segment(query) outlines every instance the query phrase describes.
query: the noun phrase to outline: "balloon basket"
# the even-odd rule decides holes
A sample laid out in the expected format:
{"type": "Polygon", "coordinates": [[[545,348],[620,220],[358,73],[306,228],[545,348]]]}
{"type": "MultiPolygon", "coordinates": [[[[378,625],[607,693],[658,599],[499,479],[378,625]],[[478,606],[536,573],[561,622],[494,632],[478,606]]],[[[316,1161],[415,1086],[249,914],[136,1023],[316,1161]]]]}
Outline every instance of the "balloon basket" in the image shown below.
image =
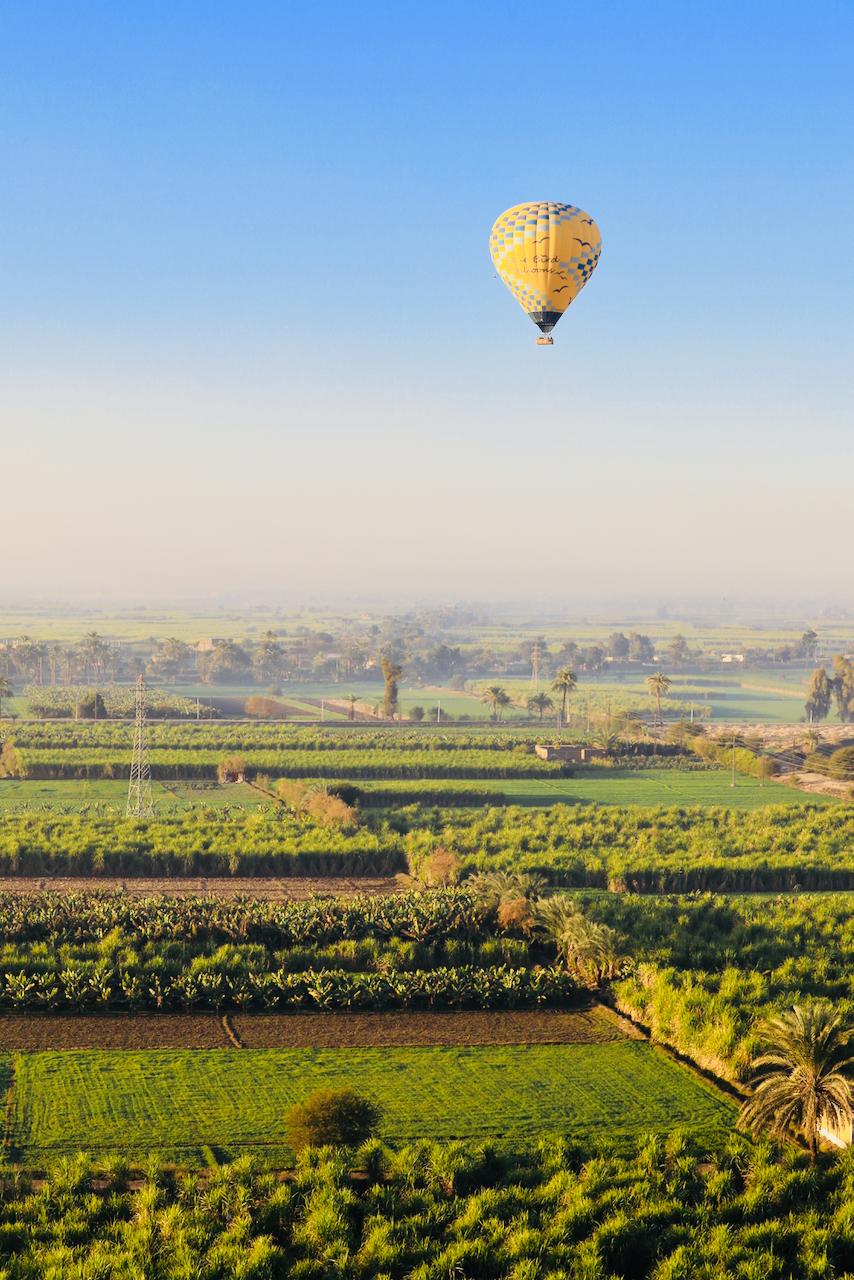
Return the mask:
{"type": "Polygon", "coordinates": [[[549,346],[553,345],[553,341],[552,337],[548,336],[541,336],[536,339],[536,345],[549,346]]]}

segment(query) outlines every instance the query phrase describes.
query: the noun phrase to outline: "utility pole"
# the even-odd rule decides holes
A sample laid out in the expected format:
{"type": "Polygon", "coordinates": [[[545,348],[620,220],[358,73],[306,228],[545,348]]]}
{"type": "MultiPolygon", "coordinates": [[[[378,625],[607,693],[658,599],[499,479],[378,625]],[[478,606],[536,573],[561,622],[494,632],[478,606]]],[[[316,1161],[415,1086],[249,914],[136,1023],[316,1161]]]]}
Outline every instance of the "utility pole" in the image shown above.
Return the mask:
{"type": "Polygon", "coordinates": [[[589,736],[590,728],[590,695],[588,690],[587,702],[586,725],[586,732],[589,736]]]}
{"type": "Polygon", "coordinates": [[[126,816],[141,819],[152,818],[154,814],[149,755],[146,737],[146,689],[144,677],[140,674],[136,688],[136,719],[126,816]]]}

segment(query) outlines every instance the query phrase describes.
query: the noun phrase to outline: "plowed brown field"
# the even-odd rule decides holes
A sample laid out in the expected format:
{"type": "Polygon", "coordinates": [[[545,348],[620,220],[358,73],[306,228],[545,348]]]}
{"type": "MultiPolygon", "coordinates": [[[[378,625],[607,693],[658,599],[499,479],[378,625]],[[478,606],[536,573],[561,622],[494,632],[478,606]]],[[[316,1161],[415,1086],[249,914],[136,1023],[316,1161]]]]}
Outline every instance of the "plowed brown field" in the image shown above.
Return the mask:
{"type": "MultiPolygon", "coordinates": [[[[478,1011],[299,1014],[287,1015],[229,1015],[228,1021],[240,1045],[245,1049],[503,1045],[522,1044],[602,1044],[637,1036],[630,1024],[602,1007],[585,1010],[478,1011]]],[[[35,1015],[0,1016],[0,1052],[87,1049],[235,1049],[235,1044],[221,1018],[213,1014],[35,1015]]]]}

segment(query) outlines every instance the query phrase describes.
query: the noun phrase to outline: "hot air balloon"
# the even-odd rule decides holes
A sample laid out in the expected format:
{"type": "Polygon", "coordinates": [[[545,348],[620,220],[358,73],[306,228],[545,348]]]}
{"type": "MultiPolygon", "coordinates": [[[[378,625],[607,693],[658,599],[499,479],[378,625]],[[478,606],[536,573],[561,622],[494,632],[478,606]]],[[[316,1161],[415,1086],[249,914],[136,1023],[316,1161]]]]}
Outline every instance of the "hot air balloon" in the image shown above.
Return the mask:
{"type": "Polygon", "coordinates": [[[490,250],[495,269],[521,305],[544,335],[537,338],[537,345],[552,345],[551,331],[593,273],[601,254],[601,236],[595,222],[582,210],[571,205],[554,202],[539,202],[516,205],[505,212],[495,221],[490,238],[490,250]]]}

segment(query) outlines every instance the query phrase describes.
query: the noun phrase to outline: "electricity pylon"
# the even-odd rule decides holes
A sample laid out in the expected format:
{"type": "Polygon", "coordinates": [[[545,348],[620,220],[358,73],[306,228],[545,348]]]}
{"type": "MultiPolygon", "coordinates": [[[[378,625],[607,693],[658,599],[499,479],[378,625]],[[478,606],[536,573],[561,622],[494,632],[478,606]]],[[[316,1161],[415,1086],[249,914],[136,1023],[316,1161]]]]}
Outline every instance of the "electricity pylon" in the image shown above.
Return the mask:
{"type": "Polygon", "coordinates": [[[539,694],[540,656],[541,658],[540,642],[538,638],[534,644],[531,654],[532,669],[531,690],[534,695],[539,694]]]}
{"type": "Polygon", "coordinates": [[[154,812],[151,783],[150,761],[146,737],[146,688],[144,676],[140,674],[136,688],[136,716],[132,760],[126,812],[126,817],[134,817],[138,819],[153,818],[154,812]]]}

